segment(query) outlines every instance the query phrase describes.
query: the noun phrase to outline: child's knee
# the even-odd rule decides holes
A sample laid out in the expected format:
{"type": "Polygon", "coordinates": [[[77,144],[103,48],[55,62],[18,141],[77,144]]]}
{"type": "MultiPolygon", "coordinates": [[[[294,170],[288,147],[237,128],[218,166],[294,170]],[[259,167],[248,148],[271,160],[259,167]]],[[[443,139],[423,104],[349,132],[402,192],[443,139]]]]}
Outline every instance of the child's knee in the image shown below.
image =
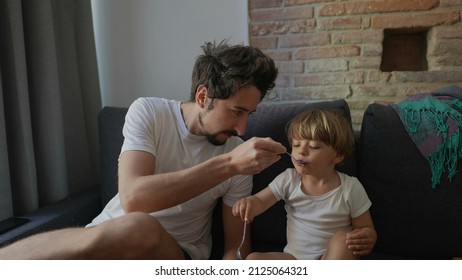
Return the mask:
{"type": "Polygon", "coordinates": [[[334,234],[330,239],[326,253],[322,256],[322,259],[357,259],[348,248],[346,244],[346,236],[347,232],[345,232],[341,231],[334,234]]]}
{"type": "Polygon", "coordinates": [[[346,238],[347,232],[341,231],[336,233],[332,236],[329,243],[331,244],[329,246],[333,245],[338,246],[345,247],[346,249],[346,238]]]}
{"type": "Polygon", "coordinates": [[[258,256],[261,254],[259,253],[253,252],[255,253],[250,253],[246,258],[246,260],[258,260],[262,258],[258,256]]]}

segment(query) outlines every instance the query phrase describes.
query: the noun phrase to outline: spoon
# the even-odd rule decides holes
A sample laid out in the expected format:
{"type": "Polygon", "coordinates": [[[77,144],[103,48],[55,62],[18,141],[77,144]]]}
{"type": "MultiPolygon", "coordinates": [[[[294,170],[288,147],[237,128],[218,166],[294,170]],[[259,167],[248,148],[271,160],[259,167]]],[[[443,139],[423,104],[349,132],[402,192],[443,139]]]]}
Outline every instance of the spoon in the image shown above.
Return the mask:
{"type": "Polygon", "coordinates": [[[246,234],[246,230],[247,220],[245,220],[244,223],[244,228],[243,233],[242,240],[237,250],[237,254],[236,256],[237,260],[241,260],[243,259],[240,251],[242,247],[245,240],[246,234]]]}
{"type": "Polygon", "coordinates": [[[288,152],[285,152],[285,154],[289,155],[296,163],[303,166],[304,164],[305,166],[305,162],[301,160],[296,159],[293,155],[288,152]]]}

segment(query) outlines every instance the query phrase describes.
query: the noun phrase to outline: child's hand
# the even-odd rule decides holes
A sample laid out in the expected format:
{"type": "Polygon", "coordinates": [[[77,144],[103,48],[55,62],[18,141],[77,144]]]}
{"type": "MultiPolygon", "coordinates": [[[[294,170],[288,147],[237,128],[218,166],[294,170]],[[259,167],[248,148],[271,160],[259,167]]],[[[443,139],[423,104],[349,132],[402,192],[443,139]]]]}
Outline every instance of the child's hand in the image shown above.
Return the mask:
{"type": "Polygon", "coordinates": [[[233,216],[239,216],[243,220],[248,222],[252,222],[255,217],[256,216],[262,213],[277,202],[276,198],[269,187],[267,187],[262,190],[256,194],[240,200],[236,202],[232,209],[233,216]]]}
{"type": "Polygon", "coordinates": [[[347,234],[345,243],[346,243],[348,249],[352,251],[354,255],[360,256],[369,254],[372,250],[375,244],[377,239],[376,234],[374,230],[370,228],[363,228],[359,229],[355,229],[347,234]]]}
{"type": "Polygon", "coordinates": [[[254,203],[252,197],[247,197],[236,202],[232,209],[232,212],[234,216],[239,216],[242,220],[250,222],[252,222],[255,216],[254,209],[254,203]]]}

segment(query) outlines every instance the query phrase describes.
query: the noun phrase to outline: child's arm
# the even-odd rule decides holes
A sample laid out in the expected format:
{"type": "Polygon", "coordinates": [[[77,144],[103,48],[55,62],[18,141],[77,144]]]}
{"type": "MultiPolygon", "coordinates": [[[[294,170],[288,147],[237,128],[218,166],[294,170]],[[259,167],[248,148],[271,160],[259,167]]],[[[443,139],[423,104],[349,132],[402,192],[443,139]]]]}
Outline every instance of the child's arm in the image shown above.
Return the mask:
{"type": "Polygon", "coordinates": [[[252,223],[254,217],[262,213],[277,202],[277,199],[269,187],[265,188],[256,194],[240,200],[236,202],[232,209],[234,216],[240,216],[242,220],[246,220],[252,223]]]}
{"type": "Polygon", "coordinates": [[[354,255],[360,256],[369,254],[372,250],[377,240],[377,235],[372,220],[369,210],[364,213],[356,218],[352,218],[352,224],[353,230],[347,234],[346,239],[346,244],[348,249],[352,251],[354,255]]]}

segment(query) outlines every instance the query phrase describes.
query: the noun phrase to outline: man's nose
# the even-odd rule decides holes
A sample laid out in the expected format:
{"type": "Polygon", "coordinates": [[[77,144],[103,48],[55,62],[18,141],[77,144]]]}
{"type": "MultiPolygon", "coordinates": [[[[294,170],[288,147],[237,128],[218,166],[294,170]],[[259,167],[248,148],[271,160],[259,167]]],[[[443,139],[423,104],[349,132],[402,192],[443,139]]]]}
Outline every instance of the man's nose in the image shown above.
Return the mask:
{"type": "Polygon", "coordinates": [[[239,136],[243,136],[245,133],[247,128],[248,122],[248,118],[238,121],[234,127],[235,132],[236,131],[239,136]]]}

